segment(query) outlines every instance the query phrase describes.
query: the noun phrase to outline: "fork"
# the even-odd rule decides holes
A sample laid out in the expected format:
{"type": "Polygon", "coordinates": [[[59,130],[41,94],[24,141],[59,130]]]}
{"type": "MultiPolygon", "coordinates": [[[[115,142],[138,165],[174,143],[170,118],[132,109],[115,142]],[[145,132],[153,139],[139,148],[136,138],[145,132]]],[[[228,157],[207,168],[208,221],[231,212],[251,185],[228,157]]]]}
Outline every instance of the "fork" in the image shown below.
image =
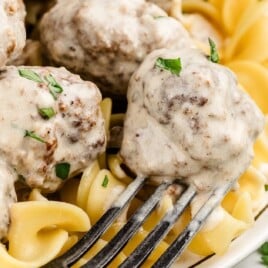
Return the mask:
{"type": "MultiPolygon", "coordinates": [[[[109,242],[104,248],[85,264],[81,268],[99,268],[107,266],[134,235],[138,230],[149,215],[156,207],[167,188],[172,185],[180,185],[184,188],[182,193],[175,203],[173,209],[168,211],[162,219],[148,235],[119,267],[121,268],[138,267],[142,264],[153,250],[171,229],[176,221],[185,210],[197,193],[197,190],[194,185],[188,185],[178,180],[164,182],[157,187],[155,191],[141,207],[136,211],[122,228],[109,242]]],[[[109,227],[144,185],[146,181],[146,177],[137,177],[126,189],[115,202],[98,221],[71,249],[61,256],[43,266],[43,268],[68,268],[80,259],[94,244],[109,227]]],[[[186,227],[163,254],[159,258],[152,267],[157,268],[170,267],[177,259],[189,243],[205,222],[208,217],[219,204],[225,195],[231,188],[235,181],[229,181],[222,185],[216,187],[211,191],[207,200],[186,227]]]]}

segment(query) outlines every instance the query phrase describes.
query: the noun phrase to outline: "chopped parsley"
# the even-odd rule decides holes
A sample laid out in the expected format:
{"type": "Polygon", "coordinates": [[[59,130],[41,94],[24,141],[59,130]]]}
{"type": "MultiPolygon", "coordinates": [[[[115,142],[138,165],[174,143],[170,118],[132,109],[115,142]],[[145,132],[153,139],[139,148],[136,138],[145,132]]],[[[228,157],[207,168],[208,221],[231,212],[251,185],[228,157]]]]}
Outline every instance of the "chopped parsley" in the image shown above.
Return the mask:
{"type": "Polygon", "coordinates": [[[19,74],[20,76],[25,78],[29,80],[36,81],[34,82],[42,83],[44,82],[40,76],[35,72],[29,69],[18,69],[19,74]]]}
{"type": "Polygon", "coordinates": [[[34,131],[30,131],[26,130],[25,131],[24,137],[29,137],[34,139],[40,142],[45,143],[46,143],[41,137],[34,133],[34,131]]]}
{"type": "Polygon", "coordinates": [[[102,183],[102,187],[106,188],[108,186],[109,180],[107,175],[105,175],[102,183]]]}
{"type": "Polygon", "coordinates": [[[266,242],[260,247],[259,251],[261,255],[261,257],[263,264],[267,266],[268,264],[268,242],[266,242]]]}
{"type": "Polygon", "coordinates": [[[55,170],[56,176],[63,180],[67,179],[69,175],[70,169],[70,164],[67,162],[61,162],[63,163],[59,163],[55,165],[55,170]]]}
{"type": "Polygon", "coordinates": [[[167,16],[153,16],[154,19],[158,19],[167,18],[167,16]]]}
{"type": "Polygon", "coordinates": [[[51,107],[47,107],[49,108],[39,108],[38,111],[41,117],[45,119],[49,119],[54,116],[55,116],[56,113],[55,112],[53,108],[51,107]]]}
{"type": "Polygon", "coordinates": [[[208,57],[209,60],[215,63],[218,63],[219,61],[219,57],[216,46],[215,42],[210,38],[208,38],[209,43],[210,47],[210,55],[208,57]]]}
{"type": "Polygon", "coordinates": [[[18,69],[19,75],[25,78],[36,82],[45,84],[47,81],[47,86],[51,95],[52,95],[55,100],[57,99],[57,94],[64,92],[62,87],[51,74],[49,74],[43,77],[43,78],[38,74],[32,70],[26,69],[18,69]],[[43,79],[44,77],[44,81],[43,79]]]}
{"type": "Polygon", "coordinates": [[[177,75],[178,77],[182,69],[181,61],[180,58],[170,59],[166,59],[159,57],[156,61],[156,66],[162,69],[164,69],[170,71],[171,73],[177,75]]]}
{"type": "Polygon", "coordinates": [[[43,78],[48,82],[48,87],[50,92],[54,99],[57,99],[57,94],[61,93],[63,92],[63,88],[61,86],[55,79],[51,74],[48,75],[43,78]]]}
{"type": "Polygon", "coordinates": [[[265,184],[264,187],[265,187],[265,191],[268,191],[268,184],[265,184]]]}

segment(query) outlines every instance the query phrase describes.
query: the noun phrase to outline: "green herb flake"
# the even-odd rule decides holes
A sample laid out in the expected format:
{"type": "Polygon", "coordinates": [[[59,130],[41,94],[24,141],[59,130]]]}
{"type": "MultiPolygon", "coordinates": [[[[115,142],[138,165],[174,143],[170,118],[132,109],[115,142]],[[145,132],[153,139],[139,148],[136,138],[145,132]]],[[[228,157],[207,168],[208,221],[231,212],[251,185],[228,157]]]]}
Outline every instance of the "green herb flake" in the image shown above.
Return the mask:
{"type": "Polygon", "coordinates": [[[24,137],[29,137],[34,139],[40,142],[45,143],[46,143],[41,137],[34,133],[34,131],[30,131],[26,130],[25,131],[24,137]]]}
{"type": "Polygon", "coordinates": [[[61,93],[63,92],[63,88],[61,86],[50,73],[48,76],[47,74],[44,78],[48,83],[48,87],[50,92],[54,99],[57,99],[57,94],[61,93]]]}
{"type": "Polygon", "coordinates": [[[45,76],[45,79],[49,84],[50,85],[55,88],[55,92],[57,93],[61,93],[63,92],[63,88],[61,86],[50,73],[49,75],[45,76]]]}
{"type": "Polygon", "coordinates": [[[167,18],[167,16],[153,16],[154,19],[158,19],[167,18]]]}
{"type": "Polygon", "coordinates": [[[268,265],[268,255],[262,255],[262,257],[261,258],[264,265],[268,265]]]}
{"type": "Polygon", "coordinates": [[[43,81],[41,77],[35,72],[29,69],[18,69],[19,75],[22,77],[26,78],[26,79],[34,81],[39,83],[43,83],[43,81]]]}
{"type": "Polygon", "coordinates": [[[47,107],[49,108],[39,108],[38,111],[40,115],[43,119],[48,119],[52,118],[56,114],[53,108],[51,107],[47,107]]]}
{"type": "Polygon", "coordinates": [[[268,184],[266,184],[264,185],[265,191],[268,191],[268,184]]]}
{"type": "Polygon", "coordinates": [[[102,183],[102,187],[107,188],[109,181],[108,177],[106,174],[105,176],[102,183]]]}
{"type": "Polygon", "coordinates": [[[182,69],[181,61],[180,58],[170,59],[166,59],[159,57],[156,61],[156,66],[162,69],[164,69],[170,71],[171,73],[177,75],[178,77],[182,69]]]}
{"type": "Polygon", "coordinates": [[[70,169],[70,164],[67,162],[62,162],[64,163],[59,163],[55,165],[55,170],[56,176],[63,180],[67,179],[69,175],[70,169]]]}
{"type": "Polygon", "coordinates": [[[208,38],[209,43],[210,47],[210,55],[208,57],[209,60],[215,63],[218,63],[219,61],[219,57],[216,46],[215,42],[210,38],[208,38]]]}
{"type": "Polygon", "coordinates": [[[261,257],[263,264],[268,265],[268,242],[266,242],[259,248],[259,252],[262,256],[261,257]]]}
{"type": "Polygon", "coordinates": [[[268,255],[268,242],[265,242],[260,248],[259,250],[262,255],[268,255]]]}

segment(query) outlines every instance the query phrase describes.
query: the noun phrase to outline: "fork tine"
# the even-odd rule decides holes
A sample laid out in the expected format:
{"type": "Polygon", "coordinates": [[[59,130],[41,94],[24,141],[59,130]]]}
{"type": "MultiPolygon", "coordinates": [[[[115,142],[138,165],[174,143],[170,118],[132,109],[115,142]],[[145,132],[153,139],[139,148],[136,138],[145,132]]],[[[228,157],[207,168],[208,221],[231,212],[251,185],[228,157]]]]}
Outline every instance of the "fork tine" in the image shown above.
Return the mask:
{"type": "Polygon", "coordinates": [[[129,202],[129,201],[133,199],[137,192],[141,189],[145,182],[145,177],[137,177],[127,188],[120,196],[115,202],[111,208],[106,211],[106,212],[92,228],[83,236],[81,240],[77,243],[68,251],[64,254],[58,258],[43,266],[43,268],[67,268],[72,265],[87,252],[100,237],[108,228],[118,215],[119,215],[129,202]]]}
{"type": "Polygon", "coordinates": [[[129,240],[136,232],[143,223],[148,216],[153,210],[159,202],[164,192],[167,188],[172,182],[165,183],[161,184],[151,196],[132,216],[124,226],[117,234],[97,255],[92,258],[89,262],[82,266],[82,268],[96,268],[105,267],[116,255],[126,244],[129,240]]]}
{"type": "Polygon", "coordinates": [[[196,190],[194,186],[189,186],[178,200],[175,205],[173,209],[168,212],[160,222],[153,230],[145,239],[132,253],[120,266],[120,268],[139,267],[153,250],[156,246],[161,240],[169,231],[173,225],[185,209],[196,194],[196,190]]]}
{"type": "Polygon", "coordinates": [[[231,181],[216,188],[212,193],[209,198],[205,203],[199,210],[183,232],[181,233],[171,245],[157,261],[151,268],[163,268],[163,267],[167,268],[171,266],[189,243],[205,222],[205,221],[212,212],[219,204],[226,193],[230,190],[234,183],[234,181],[231,181]]]}

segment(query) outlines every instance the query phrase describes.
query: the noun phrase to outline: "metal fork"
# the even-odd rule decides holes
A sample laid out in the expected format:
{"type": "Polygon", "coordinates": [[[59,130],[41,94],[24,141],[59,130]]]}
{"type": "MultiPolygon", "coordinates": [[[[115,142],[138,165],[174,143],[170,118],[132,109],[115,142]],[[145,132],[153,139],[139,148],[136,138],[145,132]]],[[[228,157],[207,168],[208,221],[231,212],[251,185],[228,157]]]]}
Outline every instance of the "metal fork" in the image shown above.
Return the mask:
{"type": "MultiPolygon", "coordinates": [[[[82,257],[94,244],[109,227],[117,217],[135,196],[145,183],[146,178],[142,177],[137,177],[120,196],[113,205],[85,235],[82,239],[63,255],[47,264],[42,268],[65,268],[70,267],[82,257]]],[[[156,207],[167,188],[173,184],[181,184],[179,179],[172,182],[165,182],[158,186],[155,191],[144,204],[136,211],[125,225],[105,247],[87,263],[82,266],[84,268],[97,268],[106,267],[116,256],[141,226],[145,220],[156,207]]],[[[138,267],[145,261],[148,256],[169,231],[197,193],[196,188],[192,185],[187,185],[183,184],[184,190],[180,197],[176,202],[173,209],[169,211],[143,241],[119,267],[121,268],[138,267]]],[[[233,185],[235,181],[231,181],[212,190],[208,199],[205,203],[199,210],[183,231],[160,257],[152,267],[155,268],[170,267],[176,260],[194,236],[205,222],[208,217],[219,204],[225,195],[233,185]]]]}

